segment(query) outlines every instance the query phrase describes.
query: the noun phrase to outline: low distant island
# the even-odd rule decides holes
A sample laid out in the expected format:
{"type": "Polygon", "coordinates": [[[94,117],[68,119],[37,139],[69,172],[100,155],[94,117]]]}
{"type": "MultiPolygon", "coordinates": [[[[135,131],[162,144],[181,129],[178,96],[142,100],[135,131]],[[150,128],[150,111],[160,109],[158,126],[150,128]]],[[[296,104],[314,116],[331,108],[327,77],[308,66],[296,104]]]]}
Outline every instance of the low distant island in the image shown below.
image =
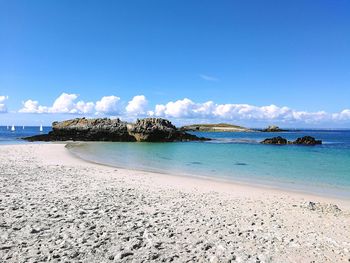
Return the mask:
{"type": "Polygon", "coordinates": [[[79,118],[58,122],[54,122],[52,125],[52,131],[47,134],[42,134],[24,138],[22,139],[29,141],[97,141],[132,142],[163,142],[186,141],[195,141],[210,140],[210,139],[190,134],[175,127],[170,121],[160,118],[151,118],[139,119],[134,123],[128,123],[119,119],[101,118],[91,119],[79,118]]]}
{"type": "Polygon", "coordinates": [[[186,131],[193,131],[212,132],[254,132],[255,130],[241,126],[230,124],[224,123],[221,123],[217,124],[195,124],[183,126],[179,130],[186,131]]]}
{"type": "Polygon", "coordinates": [[[258,129],[249,128],[237,125],[225,123],[219,123],[217,124],[196,124],[186,125],[181,127],[180,130],[185,131],[191,131],[212,132],[287,132],[290,130],[284,129],[283,129],[275,125],[270,125],[266,128],[258,129]]]}

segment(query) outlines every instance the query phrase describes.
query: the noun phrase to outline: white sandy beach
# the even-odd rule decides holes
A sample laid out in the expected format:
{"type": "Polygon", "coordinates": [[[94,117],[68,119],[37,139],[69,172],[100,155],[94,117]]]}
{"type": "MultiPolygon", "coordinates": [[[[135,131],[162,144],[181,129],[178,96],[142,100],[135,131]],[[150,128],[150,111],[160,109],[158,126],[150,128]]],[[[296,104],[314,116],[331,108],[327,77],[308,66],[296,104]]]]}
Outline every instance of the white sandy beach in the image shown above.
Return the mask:
{"type": "Polygon", "coordinates": [[[0,262],[187,262],[350,262],[350,201],[230,183],[115,168],[89,163],[72,156],[63,144],[0,145],[0,262]]]}

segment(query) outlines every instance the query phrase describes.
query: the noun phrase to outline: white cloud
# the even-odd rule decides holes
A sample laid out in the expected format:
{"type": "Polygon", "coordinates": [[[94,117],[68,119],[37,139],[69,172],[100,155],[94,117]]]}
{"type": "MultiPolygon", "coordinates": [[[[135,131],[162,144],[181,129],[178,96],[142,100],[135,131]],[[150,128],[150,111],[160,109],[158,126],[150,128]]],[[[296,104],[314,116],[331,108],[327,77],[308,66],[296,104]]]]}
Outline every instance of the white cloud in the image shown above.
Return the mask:
{"type": "Polygon", "coordinates": [[[198,75],[204,80],[209,81],[219,81],[219,79],[215,77],[203,74],[198,75]]]}
{"type": "Polygon", "coordinates": [[[176,101],[174,102],[169,102],[165,105],[156,105],[155,114],[158,116],[167,116],[177,118],[183,118],[190,117],[193,115],[194,109],[194,104],[190,99],[184,98],[186,99],[176,101]]]}
{"type": "MultiPolygon", "coordinates": [[[[157,104],[152,110],[147,111],[148,101],[144,95],[139,95],[135,96],[128,103],[124,110],[120,107],[120,98],[116,96],[105,96],[95,102],[85,102],[81,100],[77,102],[78,95],[74,94],[62,93],[54,102],[52,106],[46,106],[40,105],[38,101],[29,99],[23,103],[23,107],[18,111],[22,113],[55,113],[78,114],[97,114],[113,116],[118,115],[124,116],[125,118],[146,115],[150,116],[177,119],[188,119],[222,121],[228,120],[237,121],[278,122],[291,123],[296,122],[309,124],[337,122],[350,122],[350,109],[345,109],[337,113],[328,113],[324,111],[318,111],[312,112],[295,110],[285,106],[280,107],[276,105],[258,106],[247,104],[217,104],[212,101],[208,101],[203,103],[197,103],[188,98],[175,101],[171,101],[165,104],[157,104]]],[[[0,112],[7,112],[5,102],[8,97],[0,96],[0,112]]]]}
{"type": "Polygon", "coordinates": [[[350,110],[346,109],[339,113],[332,114],[322,111],[312,112],[300,111],[294,110],[288,107],[280,107],[275,105],[261,106],[262,107],[246,104],[216,104],[212,101],[208,101],[204,103],[196,103],[186,97],[185,99],[156,105],[154,111],[150,111],[149,115],[153,116],[171,118],[188,118],[199,119],[203,118],[210,119],[233,120],[271,121],[284,122],[294,122],[317,123],[321,122],[342,120],[343,121],[350,120],[350,110]]]}
{"type": "Polygon", "coordinates": [[[39,105],[39,101],[32,100],[30,99],[24,102],[23,103],[23,107],[17,112],[24,113],[60,113],[81,114],[90,114],[94,112],[94,108],[95,106],[93,102],[89,102],[85,103],[84,101],[80,101],[75,104],[75,100],[79,97],[75,94],[62,93],[54,102],[52,106],[45,106],[39,105]]]}
{"type": "Polygon", "coordinates": [[[7,111],[7,107],[5,103],[5,102],[8,98],[8,96],[0,96],[0,113],[6,113],[7,111]]]}
{"type": "Polygon", "coordinates": [[[23,102],[23,108],[18,111],[21,113],[47,113],[49,109],[45,106],[40,106],[38,102],[39,101],[35,101],[28,99],[30,100],[26,100],[28,101],[23,102]]]}
{"type": "Polygon", "coordinates": [[[97,114],[110,114],[117,113],[119,112],[118,107],[118,103],[120,99],[119,97],[113,96],[105,96],[101,98],[101,100],[96,102],[96,104],[95,109],[97,114]]]}
{"type": "Polygon", "coordinates": [[[350,120],[350,109],[345,109],[339,113],[335,113],[331,116],[336,120],[350,120]]]}
{"type": "Polygon", "coordinates": [[[292,110],[287,107],[279,107],[275,105],[264,106],[260,107],[252,105],[246,104],[220,104],[215,106],[215,110],[213,111],[213,115],[224,119],[236,119],[257,120],[261,120],[286,119],[290,119],[292,110]]]}
{"type": "Polygon", "coordinates": [[[128,104],[126,107],[126,112],[131,115],[135,116],[144,115],[146,111],[146,109],[148,102],[145,96],[143,95],[136,95],[138,96],[134,96],[132,100],[128,102],[128,104]]]}
{"type": "Polygon", "coordinates": [[[76,109],[78,113],[87,114],[93,113],[95,106],[93,102],[89,102],[85,103],[84,101],[79,101],[75,106],[76,109]]]}
{"type": "Polygon", "coordinates": [[[78,98],[78,95],[74,94],[72,94],[62,93],[54,102],[52,106],[52,107],[49,108],[49,112],[54,113],[75,113],[75,109],[76,110],[74,101],[78,98]]]}
{"type": "Polygon", "coordinates": [[[214,109],[215,104],[211,101],[203,103],[195,103],[191,100],[187,98],[182,99],[184,100],[178,100],[174,102],[169,102],[165,105],[160,104],[156,105],[155,110],[151,112],[152,115],[157,116],[162,116],[178,118],[196,118],[209,117],[212,113],[214,109]]]}

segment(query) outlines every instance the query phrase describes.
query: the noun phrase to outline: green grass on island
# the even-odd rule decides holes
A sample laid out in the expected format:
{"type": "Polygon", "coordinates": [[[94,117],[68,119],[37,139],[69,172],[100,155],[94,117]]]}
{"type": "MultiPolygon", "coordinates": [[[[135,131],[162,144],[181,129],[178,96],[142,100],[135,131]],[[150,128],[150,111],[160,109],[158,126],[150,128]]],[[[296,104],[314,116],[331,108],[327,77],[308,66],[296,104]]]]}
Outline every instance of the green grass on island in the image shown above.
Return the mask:
{"type": "Polygon", "coordinates": [[[228,131],[226,132],[231,132],[238,131],[236,132],[247,131],[252,131],[251,129],[241,126],[231,124],[223,123],[220,123],[216,124],[196,124],[188,125],[181,127],[182,130],[189,131],[198,131],[219,132],[223,132],[228,131]]]}

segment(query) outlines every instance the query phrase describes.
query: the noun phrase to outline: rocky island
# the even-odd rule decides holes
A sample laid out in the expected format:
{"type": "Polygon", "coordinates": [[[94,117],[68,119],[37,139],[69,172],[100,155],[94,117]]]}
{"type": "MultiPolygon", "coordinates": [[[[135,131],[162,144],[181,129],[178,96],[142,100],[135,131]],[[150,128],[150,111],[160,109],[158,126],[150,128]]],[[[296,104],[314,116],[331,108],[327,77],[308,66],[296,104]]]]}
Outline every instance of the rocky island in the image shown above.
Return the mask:
{"type": "Polygon", "coordinates": [[[194,124],[181,127],[180,130],[185,131],[193,131],[212,132],[250,132],[254,131],[254,130],[244,127],[241,126],[224,123],[220,123],[218,124],[194,124]]]}
{"type": "Polygon", "coordinates": [[[139,119],[134,123],[128,123],[119,119],[99,118],[93,119],[78,118],[59,122],[54,122],[52,125],[52,131],[47,134],[42,134],[24,138],[22,138],[28,141],[67,141],[71,140],[76,141],[103,141],[136,142],[162,142],[185,141],[193,141],[210,140],[208,139],[190,134],[176,128],[170,121],[160,118],[151,118],[139,119]]]}
{"type": "Polygon", "coordinates": [[[271,125],[266,128],[261,131],[264,132],[283,132],[288,130],[281,129],[280,127],[279,127],[275,125],[271,125]]]}
{"type": "Polygon", "coordinates": [[[284,145],[288,144],[303,145],[315,145],[322,144],[322,141],[320,140],[316,140],[314,137],[310,136],[306,136],[299,138],[298,138],[294,141],[288,141],[287,139],[280,137],[282,136],[276,136],[278,137],[268,138],[266,139],[261,142],[263,144],[267,144],[284,145]]]}

